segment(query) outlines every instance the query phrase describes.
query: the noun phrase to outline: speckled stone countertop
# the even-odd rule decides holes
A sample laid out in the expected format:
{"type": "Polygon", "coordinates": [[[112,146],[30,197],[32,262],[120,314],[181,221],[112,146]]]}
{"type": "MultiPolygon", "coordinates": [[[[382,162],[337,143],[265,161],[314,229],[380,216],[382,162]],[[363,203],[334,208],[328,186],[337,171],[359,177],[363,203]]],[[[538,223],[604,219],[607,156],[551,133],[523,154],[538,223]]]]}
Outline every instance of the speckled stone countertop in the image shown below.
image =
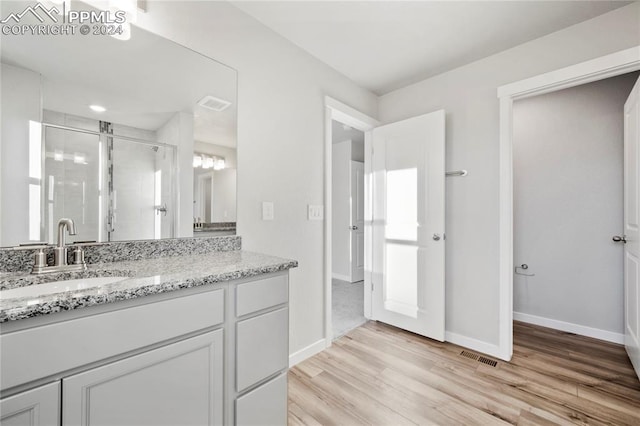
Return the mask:
{"type": "Polygon", "coordinates": [[[92,264],[83,272],[36,276],[20,273],[5,273],[0,276],[0,288],[13,288],[29,285],[36,285],[51,281],[103,276],[125,276],[130,277],[118,282],[81,290],[64,292],[41,296],[0,299],[0,323],[41,316],[54,313],[125,300],[187,288],[208,285],[285,270],[297,267],[297,261],[244,251],[228,251],[129,261],[92,264]]]}

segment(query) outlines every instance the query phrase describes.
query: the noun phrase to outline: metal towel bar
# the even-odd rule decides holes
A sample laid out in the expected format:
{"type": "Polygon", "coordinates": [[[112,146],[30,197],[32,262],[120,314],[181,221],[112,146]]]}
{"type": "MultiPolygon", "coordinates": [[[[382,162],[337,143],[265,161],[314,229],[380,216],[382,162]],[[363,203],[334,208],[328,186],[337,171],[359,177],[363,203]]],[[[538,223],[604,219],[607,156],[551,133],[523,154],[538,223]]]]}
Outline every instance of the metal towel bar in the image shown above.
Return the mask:
{"type": "Polygon", "coordinates": [[[467,176],[468,172],[465,170],[458,170],[456,171],[449,171],[444,174],[447,176],[456,176],[462,177],[467,176]]]}

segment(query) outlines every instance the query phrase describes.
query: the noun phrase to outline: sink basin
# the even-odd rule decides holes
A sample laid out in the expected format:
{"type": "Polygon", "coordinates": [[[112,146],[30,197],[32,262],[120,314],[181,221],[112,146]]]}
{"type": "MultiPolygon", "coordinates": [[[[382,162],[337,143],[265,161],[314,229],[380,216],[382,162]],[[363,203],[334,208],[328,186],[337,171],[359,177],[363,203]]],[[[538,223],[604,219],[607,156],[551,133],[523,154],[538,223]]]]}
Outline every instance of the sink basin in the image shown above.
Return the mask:
{"type": "Polygon", "coordinates": [[[126,276],[124,277],[101,277],[85,278],[52,282],[48,283],[38,284],[0,291],[0,301],[14,298],[33,297],[44,296],[62,292],[75,291],[87,289],[118,282],[130,278],[126,276]]]}

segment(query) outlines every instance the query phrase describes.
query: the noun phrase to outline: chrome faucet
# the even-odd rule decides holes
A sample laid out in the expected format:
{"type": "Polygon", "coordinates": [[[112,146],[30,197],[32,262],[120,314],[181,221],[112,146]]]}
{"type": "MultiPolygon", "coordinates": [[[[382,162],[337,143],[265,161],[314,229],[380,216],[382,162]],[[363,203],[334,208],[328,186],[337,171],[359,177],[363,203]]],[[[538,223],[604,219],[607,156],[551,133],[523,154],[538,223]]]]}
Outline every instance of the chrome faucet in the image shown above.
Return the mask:
{"type": "Polygon", "coordinates": [[[77,235],[76,227],[72,219],[67,218],[63,218],[58,221],[58,237],[57,242],[53,249],[54,253],[54,263],[50,267],[47,263],[47,257],[45,251],[49,246],[45,243],[42,245],[30,245],[16,249],[25,249],[32,248],[37,250],[34,254],[34,265],[32,271],[33,274],[41,274],[57,272],[81,271],[86,270],[86,263],[84,259],[84,253],[82,248],[82,244],[76,244],[76,248],[73,252],[74,260],[73,264],[68,264],[67,252],[68,248],[65,242],[65,231],[72,235],[77,235]]]}
{"type": "Polygon", "coordinates": [[[77,233],[75,225],[72,219],[67,218],[63,218],[58,221],[58,237],[56,246],[54,249],[54,266],[65,266],[68,264],[67,259],[67,248],[65,245],[65,229],[68,231],[69,235],[76,235],[77,233]]]}

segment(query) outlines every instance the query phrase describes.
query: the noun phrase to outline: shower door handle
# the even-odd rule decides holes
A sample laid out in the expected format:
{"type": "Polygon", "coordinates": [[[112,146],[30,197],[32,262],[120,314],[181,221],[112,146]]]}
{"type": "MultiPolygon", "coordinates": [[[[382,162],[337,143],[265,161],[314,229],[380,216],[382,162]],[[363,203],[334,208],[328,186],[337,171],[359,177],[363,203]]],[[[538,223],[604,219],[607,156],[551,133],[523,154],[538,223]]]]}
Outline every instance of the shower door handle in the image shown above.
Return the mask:
{"type": "Polygon", "coordinates": [[[156,211],[156,214],[159,214],[161,211],[165,217],[167,214],[167,207],[166,203],[160,206],[159,205],[154,207],[156,211]]]}

